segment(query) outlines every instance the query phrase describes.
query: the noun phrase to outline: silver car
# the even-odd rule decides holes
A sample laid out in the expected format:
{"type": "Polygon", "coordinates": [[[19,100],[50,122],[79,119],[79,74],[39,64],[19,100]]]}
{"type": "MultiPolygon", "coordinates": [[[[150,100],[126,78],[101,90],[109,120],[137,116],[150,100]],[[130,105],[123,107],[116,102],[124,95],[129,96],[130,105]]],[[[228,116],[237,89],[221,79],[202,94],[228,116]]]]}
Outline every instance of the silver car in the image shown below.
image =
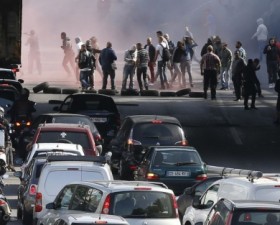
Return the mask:
{"type": "MultiPolygon", "coordinates": [[[[47,214],[44,215],[40,222],[41,225],[57,224],[57,221],[63,216],[74,217],[78,214],[87,213],[95,213],[115,215],[121,216],[127,220],[129,224],[138,225],[148,224],[151,225],[180,225],[176,200],[173,191],[169,189],[162,183],[154,183],[143,181],[122,181],[106,181],[84,182],[77,182],[67,185],[62,189],[53,202],[46,205],[47,210],[47,214]]],[[[75,223],[79,223],[79,219],[77,219],[75,223]]]]}

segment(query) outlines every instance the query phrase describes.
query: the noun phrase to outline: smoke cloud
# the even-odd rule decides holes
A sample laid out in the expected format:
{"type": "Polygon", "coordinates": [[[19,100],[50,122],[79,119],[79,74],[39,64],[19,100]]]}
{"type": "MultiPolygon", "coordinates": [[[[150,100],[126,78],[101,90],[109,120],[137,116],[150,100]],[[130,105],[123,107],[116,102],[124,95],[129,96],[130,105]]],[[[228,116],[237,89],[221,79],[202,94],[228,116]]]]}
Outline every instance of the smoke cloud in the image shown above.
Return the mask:
{"type": "Polygon", "coordinates": [[[237,40],[240,40],[250,56],[257,56],[256,51],[257,45],[256,40],[251,40],[251,37],[256,30],[256,18],[263,17],[271,35],[279,36],[276,31],[275,24],[280,19],[276,11],[279,5],[278,0],[155,0],[39,0],[23,0],[22,70],[24,71],[24,75],[31,81],[35,80],[42,81],[44,80],[55,81],[65,80],[66,74],[62,66],[63,51],[60,47],[62,42],[60,38],[60,33],[64,31],[71,40],[75,49],[74,37],[80,37],[84,42],[93,36],[97,37],[100,48],[104,48],[107,41],[111,41],[118,56],[118,62],[120,65],[118,71],[118,79],[121,79],[124,50],[128,49],[133,44],[139,42],[145,44],[147,37],[152,37],[154,46],[157,44],[156,31],[161,29],[164,33],[168,33],[170,37],[175,43],[185,35],[185,27],[188,26],[199,46],[198,52],[207,40],[211,27],[221,37],[223,41],[227,42],[230,49],[234,50],[234,46],[237,40]],[[27,59],[29,48],[25,43],[28,37],[23,33],[28,33],[33,29],[39,38],[40,49],[43,71],[41,76],[27,74],[27,59]]]}

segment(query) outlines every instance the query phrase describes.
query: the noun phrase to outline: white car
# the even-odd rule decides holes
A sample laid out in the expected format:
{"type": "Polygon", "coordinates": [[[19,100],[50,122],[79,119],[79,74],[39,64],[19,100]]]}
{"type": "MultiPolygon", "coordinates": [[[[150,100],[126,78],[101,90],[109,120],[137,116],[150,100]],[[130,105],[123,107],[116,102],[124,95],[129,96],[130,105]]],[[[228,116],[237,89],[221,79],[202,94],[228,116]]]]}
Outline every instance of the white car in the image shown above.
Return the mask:
{"type": "Polygon", "coordinates": [[[33,224],[42,225],[41,219],[47,212],[46,205],[54,200],[57,195],[65,185],[67,185],[75,181],[77,182],[88,181],[113,181],[113,176],[110,167],[107,163],[106,157],[82,156],[49,156],[47,161],[43,167],[39,179],[37,187],[37,191],[35,199],[35,205],[33,209],[33,224]]]}
{"type": "Polygon", "coordinates": [[[230,177],[228,178],[218,180],[211,185],[203,194],[199,199],[194,199],[192,205],[187,208],[184,215],[182,225],[188,225],[203,224],[205,221],[209,212],[212,207],[218,200],[222,198],[226,198],[230,200],[252,200],[271,201],[280,202],[280,177],[264,177],[253,179],[255,178],[239,177],[230,177]]]}
{"type": "MultiPolygon", "coordinates": [[[[74,182],[64,187],[57,196],[54,201],[46,205],[47,212],[36,225],[45,225],[56,224],[64,216],[75,218],[84,213],[92,213],[122,216],[125,219],[132,225],[159,225],[180,225],[176,200],[174,192],[165,185],[163,183],[142,181],[127,181],[118,180],[114,181],[105,181],[83,182],[74,182]]],[[[75,224],[82,224],[81,219],[75,220],[75,224]]]]}
{"type": "Polygon", "coordinates": [[[21,168],[22,173],[22,177],[24,177],[24,172],[25,168],[29,165],[33,158],[39,156],[41,157],[51,155],[69,155],[84,156],[84,152],[82,146],[77,144],[59,143],[35,143],[37,144],[33,144],[32,149],[28,154],[26,159],[22,165],[21,168]]]}

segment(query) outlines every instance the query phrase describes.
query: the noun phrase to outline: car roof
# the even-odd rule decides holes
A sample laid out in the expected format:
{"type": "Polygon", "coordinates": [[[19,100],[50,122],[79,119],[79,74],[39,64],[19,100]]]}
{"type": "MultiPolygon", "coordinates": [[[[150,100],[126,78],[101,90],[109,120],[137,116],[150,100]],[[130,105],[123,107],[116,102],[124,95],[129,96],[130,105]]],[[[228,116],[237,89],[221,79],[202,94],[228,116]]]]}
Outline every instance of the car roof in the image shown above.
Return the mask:
{"type": "Polygon", "coordinates": [[[280,210],[280,204],[279,202],[265,201],[247,200],[236,200],[232,201],[233,200],[225,200],[230,201],[233,203],[235,208],[243,209],[246,208],[253,208],[258,209],[256,208],[262,209],[267,208],[272,209],[276,209],[280,210]]]}
{"type": "Polygon", "coordinates": [[[40,123],[39,128],[48,130],[49,129],[61,130],[68,129],[78,129],[82,130],[89,129],[91,128],[87,125],[83,124],[78,124],[62,123],[43,123],[45,124],[41,124],[40,123]]]}
{"type": "Polygon", "coordinates": [[[78,144],[64,143],[36,143],[34,144],[32,149],[36,149],[36,151],[40,151],[53,150],[57,149],[72,150],[77,150],[82,149],[82,146],[78,144]]]}
{"type": "Polygon", "coordinates": [[[45,113],[38,116],[46,116],[61,117],[66,117],[64,116],[73,117],[83,117],[91,119],[90,118],[90,117],[86,115],[81,114],[69,113],[45,113]]]}
{"type": "Polygon", "coordinates": [[[153,115],[134,115],[125,117],[133,121],[133,123],[145,123],[150,122],[154,120],[157,120],[162,121],[166,123],[172,123],[176,124],[181,125],[177,118],[169,116],[153,115]]]}
{"type": "Polygon", "coordinates": [[[247,177],[243,176],[235,176],[231,177],[226,177],[226,179],[222,179],[218,180],[212,184],[219,184],[223,183],[230,184],[237,184],[241,186],[254,187],[260,186],[279,185],[279,189],[280,187],[280,178],[274,177],[262,177],[257,179],[253,179],[253,181],[249,180],[247,177]]]}
{"type": "Polygon", "coordinates": [[[198,152],[194,147],[190,146],[152,146],[148,148],[153,149],[156,151],[160,151],[173,150],[182,150],[191,151],[198,152]]]}

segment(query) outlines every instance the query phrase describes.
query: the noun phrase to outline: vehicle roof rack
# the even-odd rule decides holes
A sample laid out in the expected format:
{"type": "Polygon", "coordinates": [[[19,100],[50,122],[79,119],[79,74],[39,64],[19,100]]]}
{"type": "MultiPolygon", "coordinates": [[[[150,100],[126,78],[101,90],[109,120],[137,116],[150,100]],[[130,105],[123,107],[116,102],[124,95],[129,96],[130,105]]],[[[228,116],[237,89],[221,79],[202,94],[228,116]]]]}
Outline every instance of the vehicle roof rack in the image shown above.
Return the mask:
{"type": "Polygon", "coordinates": [[[65,161],[76,161],[91,162],[106,163],[106,158],[102,156],[79,156],[61,155],[49,155],[47,159],[48,162],[65,161]]]}
{"type": "Polygon", "coordinates": [[[250,181],[254,181],[252,180],[260,178],[263,176],[263,173],[259,171],[249,170],[240,169],[223,167],[220,167],[208,165],[206,167],[207,173],[220,174],[218,175],[225,176],[243,176],[247,177],[250,181]]]}
{"type": "Polygon", "coordinates": [[[163,184],[165,183],[158,182],[140,181],[136,181],[118,180],[88,180],[85,182],[92,182],[96,183],[105,187],[109,187],[112,184],[131,184],[137,186],[145,185],[148,186],[155,186],[153,185],[159,186],[163,188],[164,188],[168,189],[167,185],[163,184]]]}

